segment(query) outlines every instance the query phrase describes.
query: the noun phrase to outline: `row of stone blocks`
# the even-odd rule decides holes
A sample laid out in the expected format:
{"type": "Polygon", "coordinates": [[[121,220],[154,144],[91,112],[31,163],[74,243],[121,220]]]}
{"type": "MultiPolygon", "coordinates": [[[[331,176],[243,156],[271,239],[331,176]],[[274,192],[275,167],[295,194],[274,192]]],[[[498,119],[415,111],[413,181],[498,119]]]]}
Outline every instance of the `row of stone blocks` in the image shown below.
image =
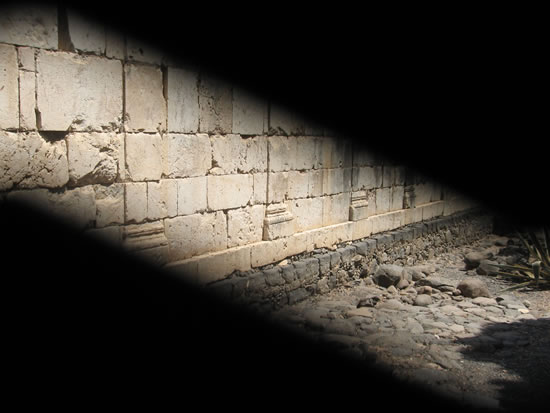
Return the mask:
{"type": "Polygon", "coordinates": [[[407,262],[412,264],[429,256],[428,249],[432,253],[436,250],[443,251],[445,246],[458,245],[470,242],[491,231],[492,223],[490,216],[477,208],[450,216],[433,219],[426,222],[412,224],[397,230],[385,232],[338,248],[334,251],[313,254],[294,260],[284,265],[269,265],[250,274],[228,278],[208,285],[208,289],[222,298],[240,302],[257,304],[261,306],[279,306],[298,302],[313,294],[325,292],[350,280],[352,275],[344,269],[349,269],[357,258],[374,259],[378,262],[407,262]],[[407,246],[411,246],[414,241],[422,238],[421,249],[417,255],[418,259],[403,256],[407,246]]]}

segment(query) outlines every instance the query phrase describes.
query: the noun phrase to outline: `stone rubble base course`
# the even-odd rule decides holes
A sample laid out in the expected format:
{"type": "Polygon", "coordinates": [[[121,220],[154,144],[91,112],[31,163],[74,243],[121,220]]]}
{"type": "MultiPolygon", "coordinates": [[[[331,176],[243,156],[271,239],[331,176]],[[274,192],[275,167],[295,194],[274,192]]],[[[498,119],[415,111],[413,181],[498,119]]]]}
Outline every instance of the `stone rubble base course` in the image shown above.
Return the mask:
{"type": "Polygon", "coordinates": [[[475,210],[412,225],[394,231],[376,234],[375,236],[339,248],[334,251],[313,254],[313,250],[303,252],[307,244],[299,239],[304,234],[297,234],[293,237],[267,242],[261,242],[240,247],[237,255],[230,250],[169,264],[167,267],[177,275],[199,284],[212,283],[207,286],[227,298],[256,302],[269,306],[278,306],[296,302],[313,294],[349,281],[347,271],[341,270],[353,268],[354,262],[360,259],[374,260],[382,263],[401,263],[412,265],[421,261],[448,247],[464,244],[480,237],[491,230],[490,219],[475,210]],[[269,263],[261,259],[266,249],[275,259],[269,263]],[[228,271],[233,265],[238,266],[240,271],[228,278],[228,271]],[[287,258],[303,253],[310,257],[303,260],[287,258]],[[267,265],[282,260],[286,260],[278,266],[267,265]],[[251,268],[265,266],[264,270],[251,270],[251,268]]]}

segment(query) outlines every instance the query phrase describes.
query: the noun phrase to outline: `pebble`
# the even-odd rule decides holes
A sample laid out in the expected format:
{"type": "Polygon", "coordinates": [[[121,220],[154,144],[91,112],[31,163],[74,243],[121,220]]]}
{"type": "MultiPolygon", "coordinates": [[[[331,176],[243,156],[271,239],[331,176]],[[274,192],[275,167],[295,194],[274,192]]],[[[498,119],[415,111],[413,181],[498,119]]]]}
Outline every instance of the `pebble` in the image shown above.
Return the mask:
{"type": "Polygon", "coordinates": [[[417,306],[427,306],[432,304],[434,302],[433,301],[431,296],[427,294],[419,294],[414,300],[414,305],[417,306]]]}

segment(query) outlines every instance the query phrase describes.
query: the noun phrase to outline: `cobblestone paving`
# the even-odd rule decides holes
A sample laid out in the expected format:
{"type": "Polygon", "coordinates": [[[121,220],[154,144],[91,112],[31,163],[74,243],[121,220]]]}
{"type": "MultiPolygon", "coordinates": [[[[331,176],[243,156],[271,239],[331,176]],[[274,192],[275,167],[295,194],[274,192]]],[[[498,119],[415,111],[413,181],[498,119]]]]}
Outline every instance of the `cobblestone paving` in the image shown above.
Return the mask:
{"type": "MultiPolygon", "coordinates": [[[[550,379],[550,291],[514,291],[502,293],[503,289],[510,285],[508,281],[492,276],[484,275],[478,264],[471,264],[464,257],[472,252],[491,257],[497,262],[509,261],[507,239],[491,235],[471,245],[462,247],[413,267],[406,267],[399,277],[386,288],[380,286],[379,271],[365,278],[358,278],[323,295],[317,295],[272,313],[273,317],[323,342],[333,345],[335,350],[362,360],[376,360],[376,364],[391,369],[393,375],[411,382],[421,384],[469,406],[504,409],[516,407],[546,396],[539,391],[550,379]],[[466,297],[456,288],[463,279],[479,279],[487,288],[489,297],[466,297]]],[[[392,272],[403,269],[386,265],[389,278],[392,272]]]]}

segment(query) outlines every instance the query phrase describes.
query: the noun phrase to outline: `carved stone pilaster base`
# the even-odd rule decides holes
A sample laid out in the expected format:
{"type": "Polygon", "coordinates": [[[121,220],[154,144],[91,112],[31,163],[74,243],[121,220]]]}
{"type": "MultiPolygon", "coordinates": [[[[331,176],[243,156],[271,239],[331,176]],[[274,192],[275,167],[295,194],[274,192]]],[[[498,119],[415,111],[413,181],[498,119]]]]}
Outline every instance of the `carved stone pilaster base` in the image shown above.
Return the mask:
{"type": "Polygon", "coordinates": [[[369,207],[366,191],[358,191],[352,193],[351,199],[351,203],[349,211],[349,221],[356,221],[368,218],[369,214],[368,205],[369,207]]]}
{"type": "Polygon", "coordinates": [[[123,238],[123,247],[129,251],[134,252],[156,263],[163,263],[167,261],[168,253],[168,241],[164,233],[164,225],[159,222],[134,225],[129,225],[124,227],[123,238]]]}
{"type": "Polygon", "coordinates": [[[295,231],[295,220],[293,215],[287,210],[287,206],[283,203],[270,205],[266,209],[266,216],[264,219],[263,240],[272,240],[293,235],[295,231]]]}

